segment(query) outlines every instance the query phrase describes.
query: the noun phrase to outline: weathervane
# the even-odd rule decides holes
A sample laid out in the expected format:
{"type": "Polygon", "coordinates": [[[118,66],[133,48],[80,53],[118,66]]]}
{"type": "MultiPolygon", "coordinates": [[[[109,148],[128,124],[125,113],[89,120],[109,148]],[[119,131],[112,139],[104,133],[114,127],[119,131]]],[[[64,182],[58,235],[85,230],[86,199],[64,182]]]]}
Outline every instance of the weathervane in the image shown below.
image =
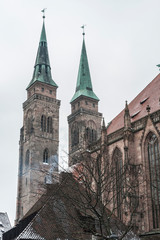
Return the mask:
{"type": "Polygon", "coordinates": [[[85,29],[84,29],[86,25],[82,25],[81,27],[83,30],[82,36],[83,35],[84,37],[85,33],[85,29]]]}
{"type": "Polygon", "coordinates": [[[45,17],[45,12],[47,8],[45,8],[42,10],[41,11],[43,14],[43,20],[45,17]]]}

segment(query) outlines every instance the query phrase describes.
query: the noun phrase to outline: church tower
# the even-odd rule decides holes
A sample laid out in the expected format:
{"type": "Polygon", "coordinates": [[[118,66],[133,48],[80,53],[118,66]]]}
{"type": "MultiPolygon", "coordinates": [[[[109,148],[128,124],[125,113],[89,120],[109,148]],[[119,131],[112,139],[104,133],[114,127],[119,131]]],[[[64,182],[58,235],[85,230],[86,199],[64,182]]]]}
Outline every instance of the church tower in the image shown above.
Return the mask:
{"type": "MultiPolygon", "coordinates": [[[[99,100],[93,91],[89,67],[86,50],[85,41],[85,34],[83,30],[83,40],[81,54],[78,74],[77,81],[76,90],[74,95],[71,100],[71,113],[68,117],[69,129],[69,166],[73,165],[78,161],[77,158],[81,151],[83,151],[87,146],[89,144],[99,139],[101,134],[101,126],[102,114],[98,112],[98,104],[99,100]]],[[[84,30],[84,25],[83,28],[84,30]]]]}
{"type": "Polygon", "coordinates": [[[43,16],[43,24],[40,39],[37,55],[35,63],[33,76],[31,81],[27,87],[27,99],[23,104],[24,117],[23,120],[23,126],[20,132],[19,164],[18,183],[17,203],[16,218],[16,222],[18,222],[40,197],[44,192],[44,186],[52,181],[51,175],[56,174],[58,170],[58,157],[59,135],[59,113],[60,101],[56,97],[57,85],[52,78],[47,45],[47,41],[45,27],[45,16],[43,16]]]}

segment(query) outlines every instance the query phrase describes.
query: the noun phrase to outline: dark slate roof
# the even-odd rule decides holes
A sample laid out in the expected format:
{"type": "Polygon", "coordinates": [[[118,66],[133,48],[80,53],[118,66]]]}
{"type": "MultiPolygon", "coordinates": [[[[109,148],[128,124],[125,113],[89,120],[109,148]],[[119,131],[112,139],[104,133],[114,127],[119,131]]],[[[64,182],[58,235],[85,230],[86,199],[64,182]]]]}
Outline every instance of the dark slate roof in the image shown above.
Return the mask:
{"type": "Polygon", "coordinates": [[[76,91],[74,95],[71,100],[71,102],[72,102],[81,96],[83,96],[91,98],[95,100],[99,101],[98,97],[97,97],[93,91],[93,90],[90,73],[89,67],[86,50],[85,44],[85,40],[83,39],[82,49],[81,54],[79,68],[77,80],[76,91]]]}
{"type": "MultiPolygon", "coordinates": [[[[160,74],[158,74],[139,94],[132,100],[128,106],[131,118],[131,122],[133,122],[142,118],[146,116],[147,115],[147,111],[146,108],[148,104],[150,107],[150,113],[152,113],[160,109],[160,74]]],[[[124,127],[124,110],[123,110],[113,119],[108,127],[107,131],[107,135],[108,134],[115,132],[115,131],[124,127]]]]}

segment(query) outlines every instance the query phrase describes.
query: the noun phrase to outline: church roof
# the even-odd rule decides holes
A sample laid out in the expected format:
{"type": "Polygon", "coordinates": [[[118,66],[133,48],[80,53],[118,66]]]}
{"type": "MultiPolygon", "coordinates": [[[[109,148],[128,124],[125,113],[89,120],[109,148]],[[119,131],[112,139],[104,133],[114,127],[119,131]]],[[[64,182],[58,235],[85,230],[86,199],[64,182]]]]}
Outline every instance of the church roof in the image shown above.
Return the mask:
{"type": "MultiPolygon", "coordinates": [[[[160,109],[160,74],[158,74],[139,94],[132,100],[128,106],[131,118],[131,122],[135,122],[135,121],[140,119],[146,116],[147,115],[147,111],[146,108],[148,104],[150,108],[150,113],[152,113],[160,109]]],[[[124,110],[122,110],[111,122],[109,126],[108,125],[107,134],[108,134],[112,133],[119,129],[124,127],[124,110]]]]}
{"type": "Polygon", "coordinates": [[[96,100],[99,101],[98,97],[97,97],[93,91],[93,90],[90,73],[89,67],[86,50],[85,41],[83,37],[83,41],[81,54],[79,68],[77,80],[76,91],[71,101],[72,102],[79,97],[82,96],[88,97],[96,100]]]}
{"type": "Polygon", "coordinates": [[[46,34],[45,27],[45,23],[43,19],[43,24],[41,33],[39,45],[36,59],[35,63],[33,76],[32,79],[27,87],[27,89],[34,83],[38,81],[39,82],[45,83],[53,86],[58,87],[56,83],[53,81],[51,73],[51,69],[50,64],[48,51],[46,34]]]}

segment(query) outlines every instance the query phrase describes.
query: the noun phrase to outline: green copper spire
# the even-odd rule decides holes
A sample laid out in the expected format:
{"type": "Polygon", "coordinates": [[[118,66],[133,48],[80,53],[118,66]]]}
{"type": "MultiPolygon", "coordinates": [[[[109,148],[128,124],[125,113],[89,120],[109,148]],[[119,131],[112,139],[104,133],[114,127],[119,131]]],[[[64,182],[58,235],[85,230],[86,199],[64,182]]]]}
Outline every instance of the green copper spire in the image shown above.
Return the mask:
{"type": "Polygon", "coordinates": [[[27,89],[34,83],[37,81],[48,84],[53,86],[58,87],[56,83],[53,81],[51,73],[51,69],[49,59],[47,44],[47,41],[45,27],[45,23],[44,21],[45,17],[43,14],[43,23],[40,40],[39,45],[39,46],[35,63],[33,76],[31,81],[28,86],[27,89]]]}
{"type": "Polygon", "coordinates": [[[93,91],[92,85],[89,68],[87,56],[86,50],[84,37],[85,33],[83,31],[83,41],[81,54],[80,61],[79,70],[77,80],[76,91],[71,101],[72,102],[76,99],[81,96],[85,96],[96,100],[99,101],[98,97],[97,97],[93,91]]]}

